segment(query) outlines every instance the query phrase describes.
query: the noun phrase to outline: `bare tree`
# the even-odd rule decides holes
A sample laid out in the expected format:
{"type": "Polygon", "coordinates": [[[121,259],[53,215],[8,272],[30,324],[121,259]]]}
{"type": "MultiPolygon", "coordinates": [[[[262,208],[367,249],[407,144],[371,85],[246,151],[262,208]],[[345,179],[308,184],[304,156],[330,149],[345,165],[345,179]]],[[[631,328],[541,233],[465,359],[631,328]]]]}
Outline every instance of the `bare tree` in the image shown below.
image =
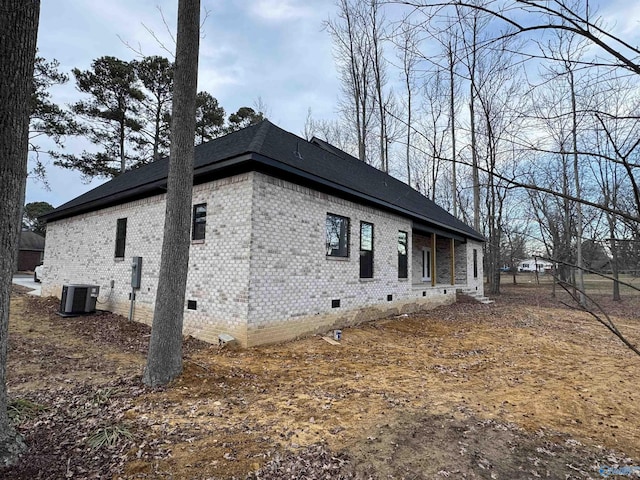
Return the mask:
{"type": "Polygon", "coordinates": [[[445,77],[445,73],[438,64],[433,64],[433,70],[429,71],[422,88],[423,99],[420,118],[416,121],[422,134],[416,143],[424,145],[421,149],[424,153],[422,164],[422,171],[417,171],[415,175],[423,181],[420,190],[427,196],[435,201],[438,194],[439,181],[442,177],[445,161],[449,160],[446,150],[448,146],[449,124],[451,120],[447,106],[448,86],[445,77]]]}
{"type": "Polygon", "coordinates": [[[503,224],[502,219],[508,184],[502,179],[512,176],[518,153],[512,146],[513,138],[517,132],[521,116],[519,110],[526,108],[519,90],[521,85],[518,65],[513,62],[513,51],[519,47],[509,36],[494,42],[487,42],[493,29],[490,16],[478,9],[456,7],[455,12],[458,23],[453,25],[460,33],[461,49],[458,54],[464,67],[464,76],[469,88],[469,130],[472,170],[474,226],[480,231],[481,217],[481,187],[484,182],[484,221],[487,237],[485,271],[490,285],[489,292],[497,295],[500,291],[500,268],[503,224]],[[481,170],[486,173],[481,180],[480,175],[481,170]]]}
{"type": "Polygon", "coordinates": [[[374,106],[375,96],[372,89],[373,69],[370,38],[367,25],[367,4],[356,0],[338,0],[337,5],[339,10],[337,17],[326,22],[325,27],[333,38],[334,44],[334,54],[342,82],[342,87],[345,97],[343,108],[343,113],[348,123],[354,127],[358,148],[358,159],[371,164],[371,159],[367,158],[367,146],[374,119],[374,106]]]}
{"type": "Polygon", "coordinates": [[[369,37],[371,60],[373,71],[373,82],[375,86],[375,101],[377,108],[379,132],[379,143],[380,169],[385,172],[389,173],[389,140],[387,106],[390,100],[388,95],[385,90],[387,80],[386,67],[386,61],[384,57],[383,42],[385,35],[385,21],[380,0],[370,0],[365,26],[366,26],[369,37]]]}
{"type": "Polygon", "coordinates": [[[412,186],[411,157],[412,159],[412,141],[413,101],[415,85],[416,67],[419,61],[419,55],[417,51],[418,45],[418,41],[415,26],[403,21],[396,43],[399,45],[399,55],[402,66],[402,76],[405,92],[405,96],[404,109],[406,113],[405,138],[405,156],[407,180],[407,184],[412,186]]]}
{"type": "Polygon", "coordinates": [[[8,340],[8,327],[12,278],[18,247],[18,242],[25,191],[29,145],[30,100],[33,90],[33,79],[40,6],[40,1],[5,0],[0,11],[0,62],[3,66],[0,71],[0,303],[0,467],[14,463],[25,447],[23,442],[10,423],[7,408],[6,372],[8,340]]]}
{"type": "MultiPolygon", "coordinates": [[[[594,93],[594,97],[598,97],[597,111],[592,112],[593,124],[593,133],[590,138],[591,148],[600,154],[616,158],[617,162],[590,161],[589,165],[601,193],[603,203],[607,208],[623,204],[624,190],[631,190],[631,181],[634,176],[627,177],[627,168],[634,170],[630,163],[638,156],[640,132],[640,118],[635,115],[640,105],[640,88],[628,78],[622,78],[611,75],[600,82],[601,87],[594,93]]],[[[628,225],[621,221],[617,216],[605,211],[609,248],[612,257],[611,264],[613,283],[613,300],[620,300],[619,278],[620,268],[622,264],[618,239],[633,238],[633,229],[626,229],[628,225]]],[[[632,225],[636,230],[638,225],[632,225]]]]}
{"type": "Polygon", "coordinates": [[[460,7],[455,7],[455,17],[458,22],[453,24],[451,28],[459,28],[462,48],[459,59],[464,66],[469,89],[469,118],[470,146],[472,161],[473,209],[473,225],[476,231],[480,231],[480,190],[479,167],[476,116],[476,108],[477,96],[482,87],[478,83],[477,72],[479,51],[481,42],[480,32],[487,27],[488,20],[487,16],[483,14],[481,10],[468,9],[460,7]]]}
{"type": "Polygon", "coordinates": [[[456,62],[455,59],[457,54],[456,45],[457,41],[453,35],[450,35],[446,43],[445,50],[447,69],[449,76],[449,97],[451,141],[451,165],[452,171],[451,180],[452,204],[453,208],[452,213],[456,218],[458,215],[457,188],[457,181],[456,160],[457,156],[456,145],[456,97],[457,93],[455,67],[456,62]]]}
{"type": "Polygon", "coordinates": [[[195,131],[195,103],[197,88],[198,58],[200,34],[200,0],[180,0],[178,7],[177,35],[174,80],[172,130],[164,231],[158,287],[149,350],[143,380],[146,385],[155,386],[167,384],[182,372],[182,334],[185,293],[188,269],[193,178],[193,166],[195,131]]]}
{"type": "Polygon", "coordinates": [[[331,144],[348,153],[352,153],[357,152],[357,146],[354,147],[355,142],[351,131],[347,128],[338,120],[328,120],[322,119],[318,120],[313,118],[311,110],[309,108],[303,129],[302,136],[309,141],[314,137],[319,138],[331,144]]]}

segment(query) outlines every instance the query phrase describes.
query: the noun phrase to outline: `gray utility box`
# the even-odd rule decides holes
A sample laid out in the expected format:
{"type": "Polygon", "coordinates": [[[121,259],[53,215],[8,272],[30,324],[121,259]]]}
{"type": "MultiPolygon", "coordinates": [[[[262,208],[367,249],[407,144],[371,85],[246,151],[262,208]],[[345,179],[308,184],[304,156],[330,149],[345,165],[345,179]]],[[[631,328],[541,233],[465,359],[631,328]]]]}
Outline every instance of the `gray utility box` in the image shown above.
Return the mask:
{"type": "Polygon", "coordinates": [[[68,285],[64,285],[62,290],[60,308],[59,314],[65,316],[70,316],[91,313],[95,312],[96,308],[96,303],[99,292],[99,286],[82,284],[72,284],[68,285]]]}

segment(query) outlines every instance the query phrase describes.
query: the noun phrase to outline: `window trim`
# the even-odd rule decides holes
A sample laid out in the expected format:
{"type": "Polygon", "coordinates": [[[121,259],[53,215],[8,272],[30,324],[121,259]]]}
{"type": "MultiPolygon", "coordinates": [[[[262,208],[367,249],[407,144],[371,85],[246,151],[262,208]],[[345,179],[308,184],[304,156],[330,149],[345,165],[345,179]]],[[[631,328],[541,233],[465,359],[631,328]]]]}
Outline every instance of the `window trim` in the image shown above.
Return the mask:
{"type": "Polygon", "coordinates": [[[327,212],[325,219],[325,250],[326,258],[349,258],[350,254],[350,230],[351,226],[349,217],[347,217],[329,212],[327,212]],[[346,243],[345,247],[346,252],[344,254],[332,253],[334,251],[340,252],[340,236],[338,235],[338,249],[330,248],[331,244],[330,241],[328,225],[330,217],[335,217],[347,222],[344,231],[346,235],[346,243]]]}
{"type": "Polygon", "coordinates": [[[476,279],[478,278],[478,250],[474,248],[473,251],[473,278],[476,279]]]}
{"type": "Polygon", "coordinates": [[[408,232],[400,230],[398,232],[398,279],[407,279],[409,271],[408,253],[409,241],[408,232]],[[404,254],[400,254],[401,237],[402,233],[404,236],[404,254]],[[404,258],[404,263],[402,266],[401,258],[404,258]],[[401,274],[404,273],[404,276],[401,274]]]}
{"type": "Polygon", "coordinates": [[[204,242],[206,237],[207,209],[207,202],[203,203],[195,204],[194,203],[192,211],[192,227],[191,240],[197,242],[204,242]],[[204,213],[198,211],[198,209],[204,207],[204,213]],[[202,227],[200,234],[199,229],[196,227],[202,227]],[[198,219],[205,219],[201,221],[198,219]]]}
{"type": "Polygon", "coordinates": [[[422,248],[422,275],[421,277],[422,281],[432,281],[432,251],[431,247],[426,246],[422,248]],[[425,277],[425,269],[427,274],[425,277]]]}
{"type": "Polygon", "coordinates": [[[115,240],[114,259],[124,259],[126,251],[127,222],[127,217],[117,218],[115,240]]]}
{"type": "Polygon", "coordinates": [[[370,279],[374,278],[374,241],[375,237],[374,230],[374,224],[370,222],[362,221],[360,223],[360,279],[370,279]],[[370,249],[363,249],[363,228],[366,226],[370,226],[371,230],[371,234],[370,249]],[[365,271],[363,276],[363,267],[367,267],[369,271],[365,271]]]}

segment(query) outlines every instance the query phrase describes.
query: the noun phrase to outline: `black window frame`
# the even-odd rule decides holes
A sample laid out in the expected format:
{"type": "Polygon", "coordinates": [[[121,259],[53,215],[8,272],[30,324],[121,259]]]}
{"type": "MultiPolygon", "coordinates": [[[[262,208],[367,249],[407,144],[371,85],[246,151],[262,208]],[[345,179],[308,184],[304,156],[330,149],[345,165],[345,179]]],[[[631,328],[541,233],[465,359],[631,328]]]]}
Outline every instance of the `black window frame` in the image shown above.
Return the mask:
{"type": "Polygon", "coordinates": [[[201,241],[205,240],[206,236],[206,227],[207,207],[207,203],[201,203],[197,204],[194,204],[192,214],[192,241],[201,241]],[[197,210],[203,208],[203,211],[199,211],[197,210]]]}
{"type": "Polygon", "coordinates": [[[369,222],[361,221],[360,224],[360,278],[365,279],[374,278],[374,224],[369,222]],[[363,229],[366,225],[370,227],[370,248],[367,250],[363,244],[363,229]]]}
{"type": "Polygon", "coordinates": [[[473,251],[473,279],[478,278],[478,250],[474,248],[473,251]]]}
{"type": "Polygon", "coordinates": [[[115,246],[114,253],[114,257],[119,259],[124,258],[126,249],[127,217],[117,219],[116,228],[115,246]]]}
{"type": "Polygon", "coordinates": [[[398,279],[408,279],[408,232],[400,230],[398,232],[398,279]],[[401,251],[401,248],[404,244],[404,255],[401,251]],[[404,243],[403,243],[401,238],[404,234],[404,243]]]}
{"type": "Polygon", "coordinates": [[[326,256],[329,257],[348,258],[350,254],[350,219],[344,216],[327,212],[325,223],[325,247],[326,256]],[[339,232],[331,232],[332,227],[330,223],[331,218],[339,219],[343,222],[340,225],[339,232]],[[336,234],[338,241],[338,248],[332,248],[332,233],[336,234]],[[341,237],[344,234],[346,238],[341,237]]]}

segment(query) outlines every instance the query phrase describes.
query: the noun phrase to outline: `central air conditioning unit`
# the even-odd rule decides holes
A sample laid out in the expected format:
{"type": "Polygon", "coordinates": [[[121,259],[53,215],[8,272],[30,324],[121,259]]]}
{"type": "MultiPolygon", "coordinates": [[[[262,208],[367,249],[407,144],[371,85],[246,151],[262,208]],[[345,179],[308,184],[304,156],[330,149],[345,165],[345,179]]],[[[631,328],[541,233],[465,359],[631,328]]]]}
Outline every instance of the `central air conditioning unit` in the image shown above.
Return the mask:
{"type": "Polygon", "coordinates": [[[75,284],[64,285],[62,290],[59,315],[64,316],[72,316],[90,313],[94,313],[96,309],[96,303],[99,292],[99,286],[93,285],[75,284]]]}

